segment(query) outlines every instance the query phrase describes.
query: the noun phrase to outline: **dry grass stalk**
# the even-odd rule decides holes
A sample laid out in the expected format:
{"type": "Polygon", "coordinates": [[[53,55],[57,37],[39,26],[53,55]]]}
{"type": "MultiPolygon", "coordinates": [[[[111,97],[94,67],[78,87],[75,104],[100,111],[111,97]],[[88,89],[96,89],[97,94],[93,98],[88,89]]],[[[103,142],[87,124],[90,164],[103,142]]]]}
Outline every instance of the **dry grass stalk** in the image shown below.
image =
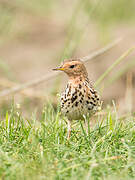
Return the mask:
{"type": "MultiPolygon", "coordinates": [[[[4,90],[0,93],[0,97],[6,97],[6,96],[20,92],[25,89],[29,88],[33,86],[35,86],[43,82],[48,81],[48,80],[53,78],[56,77],[56,73],[50,72],[52,73],[48,73],[48,74],[38,78],[25,83],[20,85],[16,85],[16,86],[9,89],[4,90]]],[[[92,53],[91,54],[81,58],[84,62],[89,60],[93,60],[92,59],[97,57],[106,52],[118,44],[121,40],[122,39],[118,39],[116,40],[104,47],[92,53]]],[[[57,75],[59,74],[61,73],[57,73],[57,75]]]]}

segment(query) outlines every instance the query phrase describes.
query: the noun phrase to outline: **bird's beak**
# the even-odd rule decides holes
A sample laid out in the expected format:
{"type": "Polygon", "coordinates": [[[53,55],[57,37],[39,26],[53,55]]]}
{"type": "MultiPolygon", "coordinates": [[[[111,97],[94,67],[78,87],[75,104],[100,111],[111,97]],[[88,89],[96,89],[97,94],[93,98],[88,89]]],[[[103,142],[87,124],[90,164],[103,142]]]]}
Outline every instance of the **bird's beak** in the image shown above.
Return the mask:
{"type": "Polygon", "coordinates": [[[60,71],[64,71],[64,68],[60,67],[58,67],[51,70],[57,71],[60,70],[60,71]]]}

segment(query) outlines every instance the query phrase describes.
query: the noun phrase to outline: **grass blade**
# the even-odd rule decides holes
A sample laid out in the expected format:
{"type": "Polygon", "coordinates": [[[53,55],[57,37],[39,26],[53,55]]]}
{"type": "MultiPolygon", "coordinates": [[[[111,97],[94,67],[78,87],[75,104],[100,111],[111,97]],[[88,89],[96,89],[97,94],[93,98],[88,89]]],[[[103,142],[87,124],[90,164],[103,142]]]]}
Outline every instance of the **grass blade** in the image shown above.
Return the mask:
{"type": "Polygon", "coordinates": [[[126,58],[135,48],[135,46],[134,46],[130,48],[123,54],[117,59],[116,60],[105,72],[101,75],[95,83],[94,87],[95,85],[95,87],[99,85],[100,83],[101,85],[101,83],[107,75],[111,72],[113,68],[117,66],[120,62],[124,60],[124,58],[126,58]]]}

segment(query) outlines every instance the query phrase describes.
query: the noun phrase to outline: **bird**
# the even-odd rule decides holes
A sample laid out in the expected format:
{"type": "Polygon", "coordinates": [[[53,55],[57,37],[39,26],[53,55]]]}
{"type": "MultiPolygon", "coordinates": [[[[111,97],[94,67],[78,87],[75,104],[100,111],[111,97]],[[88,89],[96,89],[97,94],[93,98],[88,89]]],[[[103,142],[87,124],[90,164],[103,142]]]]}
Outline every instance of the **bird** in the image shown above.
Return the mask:
{"type": "Polygon", "coordinates": [[[59,67],[52,69],[56,71],[61,71],[65,72],[68,76],[68,81],[65,90],[61,94],[60,98],[61,110],[62,114],[67,117],[68,130],[67,131],[67,139],[70,139],[71,133],[71,124],[73,120],[80,120],[85,119],[83,118],[87,116],[91,117],[94,114],[99,110],[101,109],[101,101],[98,93],[90,81],[88,77],[88,74],[85,66],[83,62],[80,58],[75,58],[71,59],[65,59],[59,67]]]}

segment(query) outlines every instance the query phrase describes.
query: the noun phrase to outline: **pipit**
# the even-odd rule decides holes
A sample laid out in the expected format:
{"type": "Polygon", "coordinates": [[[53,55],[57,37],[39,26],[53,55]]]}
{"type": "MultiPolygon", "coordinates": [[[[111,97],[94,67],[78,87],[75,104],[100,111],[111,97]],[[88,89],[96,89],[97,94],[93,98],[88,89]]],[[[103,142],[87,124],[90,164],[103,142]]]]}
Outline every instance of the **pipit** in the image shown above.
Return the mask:
{"type": "Polygon", "coordinates": [[[68,60],[64,60],[60,67],[58,67],[52,70],[58,70],[63,71],[68,75],[69,79],[65,90],[61,95],[61,112],[67,117],[68,121],[68,133],[67,137],[68,139],[70,138],[71,130],[71,121],[74,120],[81,120],[89,116],[89,117],[95,113],[99,110],[101,105],[98,93],[97,92],[92,85],[89,80],[87,71],[83,63],[80,59],[72,59],[68,60]]]}

